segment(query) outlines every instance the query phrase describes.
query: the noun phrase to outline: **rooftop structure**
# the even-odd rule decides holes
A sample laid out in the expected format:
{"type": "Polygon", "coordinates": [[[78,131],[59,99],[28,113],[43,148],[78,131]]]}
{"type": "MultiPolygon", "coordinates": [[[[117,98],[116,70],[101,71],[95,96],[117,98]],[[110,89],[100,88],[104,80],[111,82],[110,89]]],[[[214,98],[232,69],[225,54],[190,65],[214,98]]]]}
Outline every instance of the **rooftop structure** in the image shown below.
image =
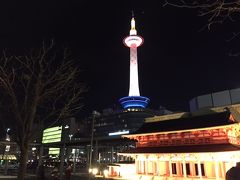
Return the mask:
{"type": "Polygon", "coordinates": [[[233,89],[216,92],[208,94],[206,94],[195,97],[189,101],[190,108],[190,112],[193,112],[198,111],[202,109],[217,107],[232,105],[240,103],[240,88],[235,88],[237,89],[233,89]]]}

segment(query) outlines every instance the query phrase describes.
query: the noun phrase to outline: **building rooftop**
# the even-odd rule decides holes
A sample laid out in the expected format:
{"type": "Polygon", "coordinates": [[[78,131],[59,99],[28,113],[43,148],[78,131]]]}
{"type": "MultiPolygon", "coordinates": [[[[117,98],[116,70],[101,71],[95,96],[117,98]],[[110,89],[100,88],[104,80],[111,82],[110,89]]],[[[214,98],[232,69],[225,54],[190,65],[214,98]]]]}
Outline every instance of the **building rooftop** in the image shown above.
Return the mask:
{"type": "Polygon", "coordinates": [[[225,112],[221,112],[215,113],[202,115],[196,116],[189,116],[185,117],[185,116],[178,118],[169,120],[165,120],[150,122],[146,122],[133,134],[143,134],[148,133],[163,132],[168,131],[187,130],[200,128],[204,128],[227,125],[234,123],[234,122],[230,120],[231,118],[231,113],[228,111],[223,111],[225,112]]]}

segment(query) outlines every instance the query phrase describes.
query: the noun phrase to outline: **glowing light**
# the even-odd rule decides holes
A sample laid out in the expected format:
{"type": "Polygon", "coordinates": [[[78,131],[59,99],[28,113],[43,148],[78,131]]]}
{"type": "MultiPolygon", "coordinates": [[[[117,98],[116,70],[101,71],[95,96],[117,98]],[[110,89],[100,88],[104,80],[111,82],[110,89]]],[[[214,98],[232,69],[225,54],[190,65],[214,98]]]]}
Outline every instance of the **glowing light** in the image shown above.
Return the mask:
{"type": "Polygon", "coordinates": [[[109,171],[108,170],[104,170],[103,173],[104,177],[107,177],[109,173],[109,171]]]}
{"type": "Polygon", "coordinates": [[[124,44],[129,47],[133,47],[131,48],[135,47],[139,47],[141,44],[142,46],[143,40],[144,39],[139,36],[129,36],[124,39],[124,44]]]}
{"type": "Polygon", "coordinates": [[[63,128],[68,129],[69,127],[69,125],[67,125],[63,128]]]}
{"type": "Polygon", "coordinates": [[[5,150],[7,152],[11,151],[10,150],[10,145],[6,145],[5,150]]]}
{"type": "Polygon", "coordinates": [[[130,35],[137,35],[137,32],[135,26],[135,20],[133,17],[131,20],[131,26],[130,35]]]}
{"type": "Polygon", "coordinates": [[[121,175],[123,179],[133,179],[132,177],[135,173],[136,169],[135,171],[135,165],[133,164],[122,164],[121,166],[120,164],[119,172],[121,175]]]}
{"type": "Polygon", "coordinates": [[[46,143],[59,142],[61,141],[62,130],[62,126],[59,127],[59,126],[56,127],[48,128],[43,131],[43,136],[42,143],[46,143]]]}
{"type": "Polygon", "coordinates": [[[129,131],[119,131],[117,132],[109,133],[109,136],[120,135],[125,134],[129,134],[129,131]]]}
{"type": "Polygon", "coordinates": [[[60,153],[60,148],[49,148],[49,155],[59,155],[60,153]]]}
{"type": "Polygon", "coordinates": [[[149,98],[141,96],[126,96],[128,97],[124,97],[119,100],[120,104],[126,109],[127,108],[145,108],[149,102],[150,101],[149,98]]]}
{"type": "Polygon", "coordinates": [[[97,168],[93,168],[92,171],[92,172],[95,176],[98,172],[98,169],[97,168]]]}

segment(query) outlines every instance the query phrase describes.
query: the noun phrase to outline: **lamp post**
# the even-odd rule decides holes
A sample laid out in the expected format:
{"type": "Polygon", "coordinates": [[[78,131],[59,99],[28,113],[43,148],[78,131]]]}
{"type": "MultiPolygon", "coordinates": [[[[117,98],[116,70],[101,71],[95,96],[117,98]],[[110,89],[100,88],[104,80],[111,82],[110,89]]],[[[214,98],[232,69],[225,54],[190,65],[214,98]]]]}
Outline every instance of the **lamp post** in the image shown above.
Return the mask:
{"type": "MultiPolygon", "coordinates": [[[[6,159],[5,160],[4,171],[4,175],[7,175],[8,169],[8,158],[10,157],[8,157],[10,149],[10,144],[7,144],[5,148],[5,155],[6,159]]],[[[8,133],[9,133],[10,129],[11,128],[7,128],[6,133],[6,139],[4,139],[8,142],[10,142],[10,137],[8,133]]]]}
{"type": "Polygon", "coordinates": [[[93,144],[94,132],[95,118],[100,115],[100,113],[96,111],[93,111],[92,116],[92,121],[91,134],[90,149],[89,165],[90,169],[92,166],[92,155],[93,151],[92,153],[93,149],[93,144]]]}

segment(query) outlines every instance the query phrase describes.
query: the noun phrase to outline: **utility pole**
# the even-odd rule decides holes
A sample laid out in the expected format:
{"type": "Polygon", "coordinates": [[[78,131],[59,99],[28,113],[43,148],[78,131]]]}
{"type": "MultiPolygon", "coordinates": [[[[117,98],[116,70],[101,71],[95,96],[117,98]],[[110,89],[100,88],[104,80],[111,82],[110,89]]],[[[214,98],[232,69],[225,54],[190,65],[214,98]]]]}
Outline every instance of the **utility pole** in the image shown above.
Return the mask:
{"type": "Polygon", "coordinates": [[[92,165],[92,157],[93,151],[92,153],[93,149],[93,144],[94,132],[95,118],[100,115],[100,113],[96,111],[93,111],[92,116],[92,120],[91,135],[90,150],[89,166],[91,169],[92,165]]]}
{"type": "MultiPolygon", "coordinates": [[[[8,162],[9,164],[8,160],[9,162],[9,157],[10,145],[7,144],[5,148],[5,153],[4,151],[5,154],[3,155],[3,159],[5,155],[6,158],[5,159],[4,171],[4,175],[7,175],[8,173],[8,162]]],[[[11,128],[7,128],[6,133],[6,139],[4,139],[8,142],[10,142],[10,137],[8,133],[9,133],[10,129],[11,128]]]]}

